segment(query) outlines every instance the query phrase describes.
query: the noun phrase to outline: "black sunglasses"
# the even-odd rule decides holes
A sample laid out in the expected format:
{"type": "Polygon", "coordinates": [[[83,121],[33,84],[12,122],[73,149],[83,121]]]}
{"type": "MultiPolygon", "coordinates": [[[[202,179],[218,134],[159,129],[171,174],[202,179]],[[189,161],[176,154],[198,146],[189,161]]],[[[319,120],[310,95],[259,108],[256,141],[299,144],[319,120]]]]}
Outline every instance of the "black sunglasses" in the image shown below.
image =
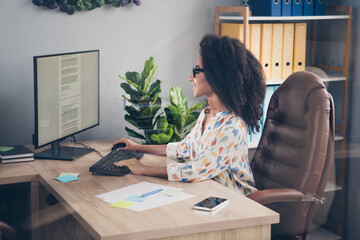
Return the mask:
{"type": "Polygon", "coordinates": [[[197,74],[201,73],[199,72],[203,72],[205,71],[201,68],[197,66],[195,68],[194,66],[192,70],[193,74],[194,79],[195,78],[197,74]]]}

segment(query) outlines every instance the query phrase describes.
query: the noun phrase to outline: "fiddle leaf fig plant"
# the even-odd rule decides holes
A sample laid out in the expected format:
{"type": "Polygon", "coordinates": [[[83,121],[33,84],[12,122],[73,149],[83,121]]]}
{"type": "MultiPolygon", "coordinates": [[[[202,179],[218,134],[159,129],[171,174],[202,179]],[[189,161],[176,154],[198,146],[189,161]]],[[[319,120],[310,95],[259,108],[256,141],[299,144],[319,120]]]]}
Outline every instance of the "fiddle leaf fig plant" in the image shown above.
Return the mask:
{"type": "Polygon", "coordinates": [[[182,140],[191,130],[193,128],[200,113],[198,111],[206,102],[197,103],[189,109],[188,107],[188,103],[187,99],[183,96],[182,91],[180,87],[175,86],[170,89],[170,103],[171,103],[168,107],[164,109],[165,111],[168,122],[174,126],[174,132],[173,136],[171,140],[173,142],[177,142],[182,140]]]}
{"type": "Polygon", "coordinates": [[[162,144],[167,143],[173,134],[172,127],[165,119],[160,116],[155,117],[161,107],[161,103],[160,92],[161,94],[160,80],[157,80],[151,84],[150,83],[155,73],[158,66],[154,66],[153,57],[150,57],[145,63],[143,71],[139,74],[138,72],[126,72],[125,77],[118,76],[125,81],[125,82],[120,85],[129,96],[121,95],[131,104],[125,107],[127,113],[124,118],[129,123],[139,130],[138,131],[125,127],[125,129],[130,137],[138,138],[144,141],[143,143],[152,144],[162,144]]]}

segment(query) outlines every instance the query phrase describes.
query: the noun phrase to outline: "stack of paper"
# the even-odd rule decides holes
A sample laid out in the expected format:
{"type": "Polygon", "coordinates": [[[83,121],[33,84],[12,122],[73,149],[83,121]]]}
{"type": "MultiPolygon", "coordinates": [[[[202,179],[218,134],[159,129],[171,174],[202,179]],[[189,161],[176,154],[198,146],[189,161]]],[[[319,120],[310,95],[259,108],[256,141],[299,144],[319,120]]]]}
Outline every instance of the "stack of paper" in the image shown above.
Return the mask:
{"type": "Polygon", "coordinates": [[[193,197],[193,195],[187,194],[180,189],[152,183],[148,182],[142,182],[126,187],[102,194],[96,196],[106,202],[110,203],[112,207],[126,208],[135,211],[142,211],[165,205],[179,201],[185,200],[193,197]],[[154,194],[146,194],[154,191],[154,194]]]}

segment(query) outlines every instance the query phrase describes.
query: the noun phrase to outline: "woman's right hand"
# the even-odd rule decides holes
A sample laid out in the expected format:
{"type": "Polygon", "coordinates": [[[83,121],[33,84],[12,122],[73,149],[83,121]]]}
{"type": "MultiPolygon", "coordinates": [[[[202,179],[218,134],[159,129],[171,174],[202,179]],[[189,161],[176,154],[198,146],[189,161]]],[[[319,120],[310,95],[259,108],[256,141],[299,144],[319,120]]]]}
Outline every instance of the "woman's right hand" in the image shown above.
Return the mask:
{"type": "Polygon", "coordinates": [[[114,146],[118,144],[122,143],[126,144],[124,145],[126,146],[120,149],[124,149],[134,151],[141,151],[140,149],[142,145],[137,143],[134,141],[130,139],[126,138],[120,138],[120,139],[113,143],[113,147],[114,146]]]}

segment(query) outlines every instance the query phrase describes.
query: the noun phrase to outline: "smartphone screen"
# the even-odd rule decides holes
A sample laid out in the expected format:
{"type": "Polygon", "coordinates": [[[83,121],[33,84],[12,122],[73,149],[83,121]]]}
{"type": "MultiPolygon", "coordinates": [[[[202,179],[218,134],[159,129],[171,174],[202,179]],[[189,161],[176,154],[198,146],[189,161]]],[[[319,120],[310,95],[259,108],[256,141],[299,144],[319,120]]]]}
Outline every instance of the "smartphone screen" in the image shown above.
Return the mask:
{"type": "Polygon", "coordinates": [[[195,210],[196,209],[208,211],[214,211],[227,204],[228,200],[223,198],[215,197],[209,197],[194,205],[195,210]]]}

